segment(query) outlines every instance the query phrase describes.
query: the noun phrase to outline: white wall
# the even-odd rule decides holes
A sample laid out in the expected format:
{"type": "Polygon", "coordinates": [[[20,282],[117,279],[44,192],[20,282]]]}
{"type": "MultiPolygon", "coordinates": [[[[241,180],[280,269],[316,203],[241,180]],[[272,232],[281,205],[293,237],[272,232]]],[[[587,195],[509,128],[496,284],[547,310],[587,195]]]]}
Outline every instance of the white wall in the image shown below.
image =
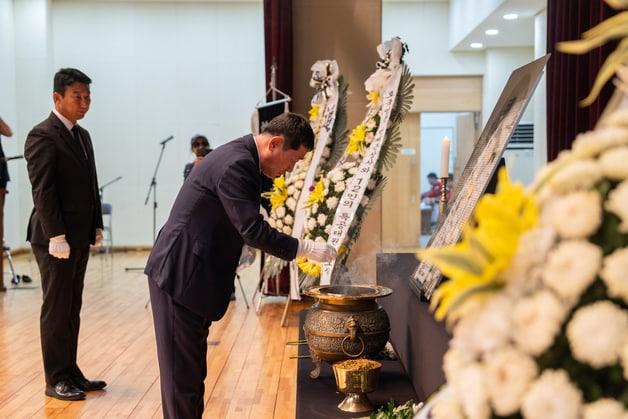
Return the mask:
{"type": "Polygon", "coordinates": [[[382,3],[382,39],[387,40],[394,36],[400,36],[402,40],[408,44],[410,51],[405,58],[413,75],[419,76],[440,75],[478,75],[484,73],[484,52],[459,52],[453,53],[449,51],[450,24],[449,19],[449,4],[445,2],[397,2],[389,1],[382,3]]]}
{"type": "MultiPolygon", "coordinates": [[[[17,121],[15,74],[14,21],[13,0],[0,0],[0,55],[4,64],[0,66],[0,117],[11,127],[14,134],[11,138],[2,137],[2,146],[6,156],[11,156],[22,153],[18,150],[17,140],[19,136],[17,121]]],[[[8,164],[12,182],[7,185],[10,194],[5,197],[5,220],[14,220],[19,218],[19,204],[18,195],[15,191],[14,185],[18,184],[18,166],[24,163],[18,161],[13,161],[8,164]]],[[[20,223],[4,221],[4,231],[6,243],[10,245],[15,245],[23,241],[25,229],[19,229],[20,223]]]]}
{"type": "MultiPolygon", "coordinates": [[[[486,54],[486,71],[484,76],[483,91],[483,126],[486,124],[495,105],[513,70],[530,62],[534,59],[534,50],[532,46],[528,48],[495,48],[487,49],[486,54]]],[[[533,123],[533,111],[534,105],[531,100],[521,118],[521,122],[533,123]]]]}
{"type": "MultiPolygon", "coordinates": [[[[20,113],[29,108],[38,109],[35,118],[30,111],[21,137],[24,137],[29,128],[47,116],[52,107],[51,94],[53,73],[60,67],[77,67],[92,78],[92,105],[89,115],[79,123],[90,131],[94,144],[100,185],[120,175],[123,179],[105,190],[105,200],[114,206],[114,237],[116,245],[150,245],[152,240],[152,206],[144,206],[144,200],[160,149],[159,142],[170,135],[176,136],[167,145],[158,176],[158,228],[163,224],[181,184],[184,164],[192,159],[189,149],[189,138],[196,133],[206,134],[214,147],[249,132],[251,111],[264,92],[263,17],[261,3],[161,3],[85,2],[54,0],[51,11],[52,26],[49,49],[53,61],[45,76],[46,84],[37,83],[32,88],[42,95],[29,95],[30,102],[22,101],[18,107],[20,113]]],[[[23,195],[30,196],[28,181],[22,188],[23,195]]]]}

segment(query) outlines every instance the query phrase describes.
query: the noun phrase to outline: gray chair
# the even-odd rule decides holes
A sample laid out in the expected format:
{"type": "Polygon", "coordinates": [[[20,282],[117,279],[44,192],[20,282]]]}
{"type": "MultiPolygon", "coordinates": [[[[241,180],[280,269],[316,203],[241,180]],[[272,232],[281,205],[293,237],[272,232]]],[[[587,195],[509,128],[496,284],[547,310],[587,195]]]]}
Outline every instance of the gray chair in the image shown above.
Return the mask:
{"type": "Polygon", "coordinates": [[[114,251],[112,250],[113,244],[112,221],[112,205],[108,203],[102,203],[101,205],[102,211],[104,228],[103,229],[103,239],[101,243],[101,250],[102,248],[106,254],[114,251]],[[108,219],[105,223],[105,216],[108,219]]]}

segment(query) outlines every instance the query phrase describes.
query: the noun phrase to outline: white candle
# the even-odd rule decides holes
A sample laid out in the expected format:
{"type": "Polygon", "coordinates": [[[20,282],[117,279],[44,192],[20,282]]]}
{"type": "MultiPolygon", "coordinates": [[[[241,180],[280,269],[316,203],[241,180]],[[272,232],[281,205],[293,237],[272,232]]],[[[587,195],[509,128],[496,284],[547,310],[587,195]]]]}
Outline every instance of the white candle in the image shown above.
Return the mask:
{"type": "Polygon", "coordinates": [[[440,178],[448,178],[449,174],[449,157],[450,153],[451,141],[446,135],[442,140],[441,151],[440,178]]]}

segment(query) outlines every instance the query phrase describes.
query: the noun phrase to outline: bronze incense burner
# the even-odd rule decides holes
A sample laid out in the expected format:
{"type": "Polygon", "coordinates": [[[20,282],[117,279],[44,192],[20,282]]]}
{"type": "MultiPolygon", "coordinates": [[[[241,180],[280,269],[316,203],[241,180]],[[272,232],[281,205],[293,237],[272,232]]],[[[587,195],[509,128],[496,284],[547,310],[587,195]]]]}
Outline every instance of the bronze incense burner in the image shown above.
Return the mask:
{"type": "Polygon", "coordinates": [[[331,364],[338,361],[362,357],[372,357],[379,353],[385,346],[388,340],[390,328],[388,316],[382,307],[376,302],[377,298],[385,297],[391,294],[392,290],[383,286],[359,285],[329,285],[314,287],[304,292],[316,300],[306,316],[304,326],[304,332],[315,368],[310,374],[311,378],[319,378],[321,361],[325,361],[331,364]]]}

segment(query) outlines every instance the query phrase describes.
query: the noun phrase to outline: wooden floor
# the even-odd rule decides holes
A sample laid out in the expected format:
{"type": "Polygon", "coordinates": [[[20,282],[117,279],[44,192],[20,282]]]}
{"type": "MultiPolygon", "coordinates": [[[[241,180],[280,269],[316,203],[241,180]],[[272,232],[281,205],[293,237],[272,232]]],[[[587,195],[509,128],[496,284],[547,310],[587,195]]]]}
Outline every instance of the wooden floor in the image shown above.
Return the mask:
{"type": "MultiPolygon", "coordinates": [[[[29,255],[16,258],[17,273],[30,275],[34,280],[30,287],[23,285],[13,289],[6,273],[4,282],[9,291],[0,294],[0,418],[54,417],[59,418],[90,417],[161,418],[159,381],[152,318],[150,307],[145,308],[148,298],[146,277],[140,272],[126,273],[124,268],[143,266],[147,256],[145,252],[118,253],[113,257],[101,255],[92,256],[89,263],[84,293],[79,348],[79,365],[88,378],[104,379],[109,384],[105,392],[88,393],[87,400],[79,402],[64,402],[44,396],[44,383],[39,338],[39,316],[41,293],[36,263],[29,255]]],[[[208,372],[205,384],[205,418],[294,418],[296,398],[296,360],[289,357],[296,355],[296,346],[287,346],[286,342],[298,340],[297,312],[305,306],[293,303],[288,318],[288,327],[281,328],[279,324],[285,300],[280,298],[265,298],[258,316],[253,306],[248,311],[238,289],[236,301],[232,303],[225,317],[211,326],[208,341],[208,372]]],[[[243,273],[242,281],[249,300],[252,295],[257,281],[258,266],[254,265],[243,273]]]]}

